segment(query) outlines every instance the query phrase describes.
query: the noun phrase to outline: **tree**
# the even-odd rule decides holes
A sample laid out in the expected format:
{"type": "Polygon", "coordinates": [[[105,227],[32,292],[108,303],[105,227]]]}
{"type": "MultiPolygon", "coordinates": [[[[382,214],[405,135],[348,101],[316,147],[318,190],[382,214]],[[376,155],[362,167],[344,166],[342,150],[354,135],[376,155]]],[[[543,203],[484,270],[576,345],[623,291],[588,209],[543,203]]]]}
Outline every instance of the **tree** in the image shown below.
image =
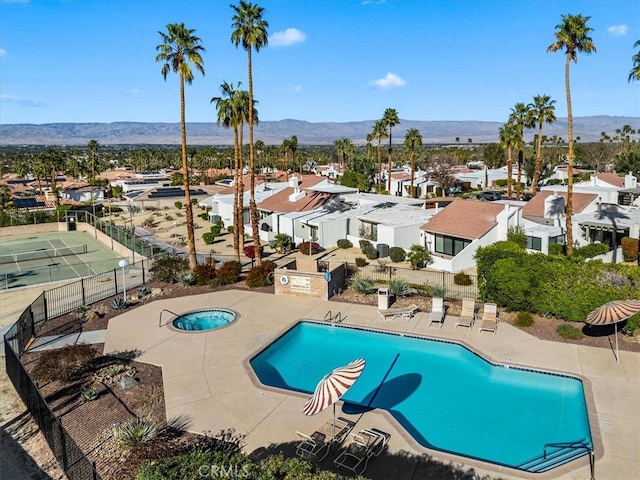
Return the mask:
{"type": "Polygon", "coordinates": [[[91,160],[91,179],[94,179],[96,174],[96,157],[99,146],[99,144],[94,138],[88,142],[87,148],[89,152],[91,160]]]}
{"type": "Polygon", "coordinates": [[[405,258],[411,263],[413,269],[418,269],[431,263],[433,260],[431,256],[423,245],[415,244],[411,245],[410,249],[405,258]]]}
{"type": "Polygon", "coordinates": [[[524,139],[524,129],[531,126],[530,107],[522,103],[516,103],[514,107],[511,109],[511,113],[509,117],[509,123],[516,125],[519,136],[519,141],[514,145],[518,150],[518,171],[516,189],[519,197],[521,187],[521,174],[524,162],[524,148],[525,144],[524,139]]]}
{"type": "Polygon", "coordinates": [[[502,167],[505,163],[505,152],[504,148],[500,145],[496,143],[489,143],[484,146],[482,150],[482,156],[485,166],[493,169],[502,167]]]}
{"type": "Polygon", "coordinates": [[[633,176],[640,176],[640,150],[631,150],[633,151],[619,153],[615,159],[615,169],[619,174],[624,173],[632,172],[633,176]]]}
{"type": "Polygon", "coordinates": [[[412,128],[406,131],[404,146],[410,150],[411,158],[410,162],[411,170],[410,197],[415,199],[414,190],[415,160],[415,150],[422,146],[422,137],[418,129],[412,128]]]}
{"type": "Polygon", "coordinates": [[[391,182],[392,160],[392,128],[400,123],[400,119],[396,110],[392,108],[387,108],[385,111],[382,119],[384,123],[389,130],[389,137],[388,160],[387,189],[390,194],[391,188],[391,182]]]}
{"type": "Polygon", "coordinates": [[[571,257],[573,253],[573,230],[572,226],[573,194],[573,173],[574,151],[573,123],[570,84],[570,61],[577,63],[579,53],[591,54],[597,51],[592,39],[589,35],[593,29],[586,25],[590,17],[584,17],[580,14],[576,15],[561,15],[562,22],[556,26],[555,42],[547,47],[547,52],[554,52],[565,49],[565,85],[567,105],[568,135],[568,142],[567,167],[568,171],[566,217],[566,254],[571,257]]]}
{"type": "Polygon", "coordinates": [[[155,60],[163,64],[161,72],[166,82],[167,74],[171,71],[178,73],[179,79],[180,101],[181,145],[181,155],[183,174],[183,185],[185,193],[186,220],[189,255],[189,265],[191,270],[195,270],[197,263],[192,205],[191,201],[189,176],[190,170],[187,158],[186,123],[185,116],[185,97],[184,86],[185,82],[190,85],[195,75],[190,64],[204,76],[203,60],[201,54],[204,50],[198,37],[194,35],[195,30],[186,28],[184,23],[167,25],[167,32],[158,32],[164,42],[156,47],[158,53],[155,60]]]}
{"type": "Polygon", "coordinates": [[[532,183],[532,188],[534,192],[539,191],[539,186],[542,157],[542,128],[544,123],[552,124],[556,121],[554,104],[556,100],[552,100],[550,96],[546,95],[536,95],[534,99],[533,103],[529,104],[529,109],[532,123],[537,124],[538,128],[536,150],[535,168],[532,183]]]}
{"type": "Polygon", "coordinates": [[[250,180],[250,212],[254,249],[256,257],[256,263],[257,267],[262,267],[262,249],[259,236],[258,213],[255,197],[255,174],[254,151],[253,83],[252,70],[252,52],[255,47],[256,52],[268,44],[268,38],[267,29],[269,25],[262,17],[264,11],[262,7],[240,0],[238,6],[230,5],[234,12],[232,19],[232,25],[233,31],[231,37],[232,43],[237,47],[241,44],[247,52],[248,82],[248,103],[251,107],[249,111],[249,158],[250,180]]]}
{"type": "Polygon", "coordinates": [[[501,127],[499,133],[501,146],[506,149],[507,153],[507,197],[510,201],[512,197],[512,186],[513,180],[512,176],[513,164],[512,153],[514,146],[518,145],[521,139],[519,131],[516,125],[508,122],[501,127]]]}
{"type": "Polygon", "coordinates": [[[439,155],[435,155],[430,158],[430,165],[431,175],[433,178],[439,185],[442,191],[442,195],[445,196],[448,188],[455,183],[456,179],[452,174],[453,169],[456,164],[456,157],[446,153],[439,155]]]}
{"type": "Polygon", "coordinates": [[[336,148],[336,152],[339,164],[340,164],[341,170],[349,169],[349,157],[355,153],[355,147],[352,141],[348,138],[342,138],[334,141],[334,147],[336,148]]]}
{"type": "MultiPolygon", "coordinates": [[[[628,82],[636,80],[640,80],[640,48],[632,58],[633,62],[633,66],[629,73],[628,82]]],[[[634,47],[640,47],[640,40],[638,40],[634,43],[634,47]]]]}
{"type": "Polygon", "coordinates": [[[378,120],[374,125],[371,132],[372,137],[377,140],[377,148],[378,170],[377,193],[380,194],[382,190],[382,151],[381,144],[382,140],[386,139],[388,135],[386,125],[383,120],[378,120]]]}

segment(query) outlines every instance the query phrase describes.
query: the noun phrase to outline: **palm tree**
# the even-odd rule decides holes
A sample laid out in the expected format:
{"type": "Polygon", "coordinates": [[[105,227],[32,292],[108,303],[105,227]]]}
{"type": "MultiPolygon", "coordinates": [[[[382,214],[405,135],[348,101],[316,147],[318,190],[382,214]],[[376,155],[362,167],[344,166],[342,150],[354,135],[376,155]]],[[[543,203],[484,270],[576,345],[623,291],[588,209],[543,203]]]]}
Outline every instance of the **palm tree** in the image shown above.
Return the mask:
{"type": "Polygon", "coordinates": [[[566,218],[566,253],[570,257],[573,253],[572,206],[574,147],[572,107],[571,103],[570,80],[570,61],[577,63],[577,52],[588,54],[596,52],[595,44],[589,34],[593,29],[586,25],[590,17],[584,17],[580,14],[576,15],[561,15],[562,22],[556,26],[555,37],[556,41],[547,47],[547,52],[554,52],[565,49],[565,85],[567,105],[568,131],[568,141],[567,168],[568,172],[567,193],[566,218]]]}
{"type": "Polygon", "coordinates": [[[519,144],[521,136],[517,127],[514,123],[507,122],[501,127],[499,132],[500,140],[500,145],[507,150],[507,199],[512,199],[512,173],[513,168],[512,151],[514,147],[519,144]]]}
{"type": "Polygon", "coordinates": [[[334,141],[334,145],[336,149],[337,158],[340,165],[341,170],[349,169],[349,157],[355,152],[355,148],[352,141],[348,138],[345,137],[334,141]]]}
{"type": "Polygon", "coordinates": [[[194,73],[190,64],[204,76],[203,60],[201,54],[204,50],[198,37],[194,35],[195,30],[186,28],[184,23],[167,25],[167,32],[158,32],[164,42],[156,47],[158,53],[155,60],[163,64],[161,72],[166,82],[167,74],[171,71],[178,73],[179,77],[180,99],[181,147],[181,153],[185,199],[187,234],[189,253],[189,266],[193,271],[197,265],[192,205],[191,201],[189,176],[190,172],[187,155],[184,83],[191,84],[194,77],[194,73]]]}
{"type": "Polygon", "coordinates": [[[378,171],[377,193],[380,194],[382,189],[382,151],[381,144],[382,140],[386,139],[388,135],[386,125],[383,120],[378,120],[374,125],[371,134],[378,142],[377,147],[378,171]]]}
{"type": "Polygon", "coordinates": [[[389,194],[391,190],[391,181],[392,159],[392,128],[400,123],[400,119],[396,110],[392,108],[387,108],[385,111],[382,119],[384,123],[389,129],[389,137],[388,160],[387,190],[389,194]]]}
{"type": "MultiPolygon", "coordinates": [[[[629,73],[628,82],[635,80],[640,80],[640,48],[632,58],[633,62],[633,66],[629,73]]],[[[640,40],[638,40],[634,43],[634,47],[640,47],[640,40]]]]}
{"type": "Polygon", "coordinates": [[[232,25],[233,31],[231,37],[232,42],[237,48],[240,44],[247,51],[248,69],[248,95],[249,115],[248,119],[249,127],[249,158],[250,180],[250,212],[256,266],[261,267],[262,263],[261,259],[262,249],[260,242],[258,224],[259,220],[255,196],[254,142],[253,131],[254,124],[253,109],[254,104],[253,95],[252,60],[252,51],[255,47],[256,52],[268,44],[268,36],[267,32],[268,24],[262,17],[264,11],[262,7],[240,0],[238,6],[230,5],[234,12],[232,19],[232,25]]]}
{"type": "Polygon", "coordinates": [[[517,144],[518,152],[518,172],[516,190],[519,196],[521,188],[521,173],[524,162],[524,148],[525,144],[524,139],[524,131],[525,127],[529,127],[531,124],[530,111],[529,106],[522,103],[516,103],[514,107],[511,109],[511,113],[509,119],[509,123],[513,123],[517,128],[520,136],[520,140],[517,144]]]}
{"type": "Polygon", "coordinates": [[[536,193],[539,189],[538,182],[539,184],[542,158],[542,128],[544,123],[552,124],[556,121],[555,112],[555,100],[552,100],[550,96],[546,95],[538,95],[534,97],[534,102],[528,105],[532,122],[538,125],[536,152],[535,166],[532,184],[532,190],[536,193]]]}
{"type": "Polygon", "coordinates": [[[412,128],[406,132],[405,137],[404,146],[410,150],[411,154],[411,161],[410,159],[411,169],[410,198],[415,198],[414,191],[415,158],[415,150],[422,146],[422,137],[418,129],[412,128]]]}
{"type": "Polygon", "coordinates": [[[89,151],[91,159],[91,179],[94,179],[96,174],[96,155],[99,147],[99,143],[94,139],[93,139],[88,142],[87,148],[89,151]]]}

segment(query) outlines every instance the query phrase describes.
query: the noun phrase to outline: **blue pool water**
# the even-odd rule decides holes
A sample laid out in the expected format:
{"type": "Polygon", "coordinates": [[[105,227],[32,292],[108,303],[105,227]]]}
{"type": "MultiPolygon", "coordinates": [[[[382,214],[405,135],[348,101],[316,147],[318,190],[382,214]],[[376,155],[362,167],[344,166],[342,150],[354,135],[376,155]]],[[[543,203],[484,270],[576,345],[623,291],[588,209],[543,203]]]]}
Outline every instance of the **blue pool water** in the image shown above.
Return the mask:
{"type": "Polygon", "coordinates": [[[377,408],[387,410],[413,437],[417,442],[425,447],[524,470],[546,469],[555,467],[533,467],[527,463],[541,457],[546,444],[561,442],[579,442],[588,448],[593,447],[582,381],[572,377],[491,364],[460,344],[302,321],[253,358],[250,363],[260,381],[266,385],[311,394],[319,381],[326,373],[357,358],[366,359],[365,371],[342,399],[350,409],[377,408]]]}
{"type": "Polygon", "coordinates": [[[188,313],[180,316],[175,319],[171,324],[177,329],[187,331],[200,331],[216,329],[231,324],[236,318],[236,313],[228,310],[220,309],[208,309],[188,313]]]}

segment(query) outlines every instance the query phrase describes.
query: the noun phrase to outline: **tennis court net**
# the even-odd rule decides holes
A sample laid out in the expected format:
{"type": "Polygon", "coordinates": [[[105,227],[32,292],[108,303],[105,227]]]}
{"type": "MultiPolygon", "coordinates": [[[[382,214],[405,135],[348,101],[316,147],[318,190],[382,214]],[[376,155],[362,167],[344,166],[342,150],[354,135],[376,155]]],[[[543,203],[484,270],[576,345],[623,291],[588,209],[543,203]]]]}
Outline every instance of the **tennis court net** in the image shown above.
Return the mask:
{"type": "Polygon", "coordinates": [[[30,251],[7,254],[0,255],[0,264],[4,264],[43,259],[51,259],[55,257],[84,254],[88,252],[87,244],[81,244],[81,245],[58,247],[44,248],[36,250],[30,251]]]}

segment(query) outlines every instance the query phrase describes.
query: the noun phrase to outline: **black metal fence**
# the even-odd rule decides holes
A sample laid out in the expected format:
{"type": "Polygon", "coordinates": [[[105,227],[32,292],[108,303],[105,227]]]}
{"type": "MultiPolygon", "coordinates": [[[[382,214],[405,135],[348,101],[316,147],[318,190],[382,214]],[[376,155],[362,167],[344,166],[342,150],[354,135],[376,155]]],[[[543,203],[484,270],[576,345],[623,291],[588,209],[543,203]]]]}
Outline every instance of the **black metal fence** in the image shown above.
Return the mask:
{"type": "Polygon", "coordinates": [[[403,279],[409,284],[429,286],[430,287],[440,287],[444,289],[443,297],[460,300],[466,298],[471,298],[478,301],[478,294],[477,277],[474,275],[467,275],[464,278],[466,282],[459,277],[458,283],[470,283],[466,285],[457,284],[455,279],[456,275],[448,272],[424,270],[414,270],[409,268],[393,267],[377,265],[367,265],[362,267],[358,267],[354,264],[349,264],[350,268],[358,271],[358,275],[361,275],[370,278],[375,281],[382,281],[387,282],[393,279],[403,279]]]}
{"type": "Polygon", "coordinates": [[[7,374],[19,395],[41,431],[60,465],[70,480],[97,480],[101,478],[97,472],[94,462],[89,460],[63,426],[61,422],[51,410],[19,358],[13,347],[21,342],[17,339],[20,329],[17,322],[5,335],[4,342],[7,374]]]}

